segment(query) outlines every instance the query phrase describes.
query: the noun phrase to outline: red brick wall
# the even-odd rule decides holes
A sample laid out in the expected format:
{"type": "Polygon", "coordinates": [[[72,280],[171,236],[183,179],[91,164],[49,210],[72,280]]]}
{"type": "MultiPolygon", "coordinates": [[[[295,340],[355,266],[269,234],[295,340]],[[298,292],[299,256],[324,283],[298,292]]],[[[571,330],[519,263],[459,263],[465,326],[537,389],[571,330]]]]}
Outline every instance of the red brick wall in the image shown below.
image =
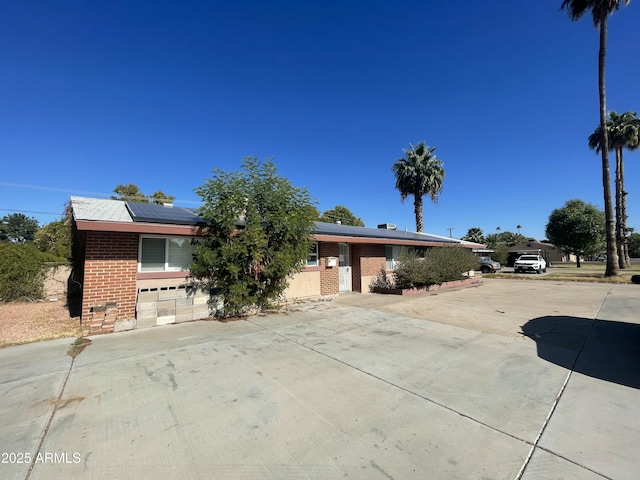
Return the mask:
{"type": "Polygon", "coordinates": [[[338,243],[331,243],[319,242],[320,271],[321,279],[321,295],[334,295],[339,293],[339,269],[337,265],[334,267],[327,267],[326,262],[327,257],[339,257],[339,248],[338,243]]]}
{"type": "Polygon", "coordinates": [[[363,244],[361,245],[352,245],[353,283],[353,291],[360,292],[368,290],[369,285],[362,285],[362,277],[369,276],[376,276],[380,271],[380,269],[386,265],[385,245],[363,244]]]}
{"type": "Polygon", "coordinates": [[[102,232],[96,232],[88,231],[86,237],[86,243],[83,286],[82,314],[83,334],[90,334],[105,333],[113,330],[113,323],[119,319],[135,319],[136,285],[138,246],[138,233],[102,232]],[[102,306],[108,307],[103,310],[102,306]]]}

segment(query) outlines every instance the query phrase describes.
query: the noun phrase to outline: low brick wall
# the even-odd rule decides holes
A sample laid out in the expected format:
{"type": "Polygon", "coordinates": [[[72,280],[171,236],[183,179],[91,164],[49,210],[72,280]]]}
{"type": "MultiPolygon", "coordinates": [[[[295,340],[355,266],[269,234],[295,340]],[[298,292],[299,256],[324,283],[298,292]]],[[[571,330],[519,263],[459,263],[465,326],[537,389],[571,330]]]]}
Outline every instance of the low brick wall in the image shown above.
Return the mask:
{"type": "Polygon", "coordinates": [[[374,293],[398,295],[411,295],[434,291],[442,289],[452,288],[456,287],[482,283],[481,279],[469,278],[468,279],[448,282],[444,282],[440,285],[432,285],[428,287],[414,288],[405,289],[374,287],[373,291],[374,293]]]}

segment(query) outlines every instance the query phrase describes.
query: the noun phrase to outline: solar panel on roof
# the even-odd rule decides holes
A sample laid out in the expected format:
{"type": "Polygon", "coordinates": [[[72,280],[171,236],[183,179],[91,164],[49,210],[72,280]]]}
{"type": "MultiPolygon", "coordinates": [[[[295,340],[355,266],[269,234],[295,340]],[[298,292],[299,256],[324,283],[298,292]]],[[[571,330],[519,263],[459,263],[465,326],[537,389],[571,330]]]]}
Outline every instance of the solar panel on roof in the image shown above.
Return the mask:
{"type": "Polygon", "coordinates": [[[162,223],[180,225],[195,225],[203,223],[202,218],[196,215],[194,210],[181,207],[131,202],[127,202],[127,207],[130,213],[134,222],[162,223]]]}

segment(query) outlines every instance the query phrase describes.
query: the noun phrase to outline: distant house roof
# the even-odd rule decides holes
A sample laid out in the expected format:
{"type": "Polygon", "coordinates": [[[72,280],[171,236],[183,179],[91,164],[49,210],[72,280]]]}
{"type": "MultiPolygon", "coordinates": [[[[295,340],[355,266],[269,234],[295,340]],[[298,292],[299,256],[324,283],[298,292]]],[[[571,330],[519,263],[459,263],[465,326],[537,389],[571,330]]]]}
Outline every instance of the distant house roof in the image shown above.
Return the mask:
{"type": "Polygon", "coordinates": [[[560,250],[556,246],[550,243],[539,242],[535,241],[530,241],[517,244],[509,248],[509,252],[527,252],[540,250],[545,251],[549,251],[560,250]]]}
{"type": "MultiPolygon", "coordinates": [[[[135,203],[116,200],[89,198],[73,196],[71,200],[73,215],[79,230],[114,231],[160,234],[197,235],[202,224],[194,209],[153,204],[135,203]]],[[[317,241],[321,241],[419,246],[429,246],[458,245],[468,248],[481,248],[485,245],[432,234],[390,229],[360,227],[331,223],[315,222],[313,235],[317,241]]]]}

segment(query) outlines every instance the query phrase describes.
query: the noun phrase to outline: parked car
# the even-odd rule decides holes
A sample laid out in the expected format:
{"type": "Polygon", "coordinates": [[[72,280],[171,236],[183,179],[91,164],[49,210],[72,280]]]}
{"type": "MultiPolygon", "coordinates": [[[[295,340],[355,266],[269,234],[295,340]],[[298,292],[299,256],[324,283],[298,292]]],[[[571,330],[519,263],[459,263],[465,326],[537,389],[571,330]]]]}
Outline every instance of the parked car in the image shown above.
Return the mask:
{"type": "Polygon", "coordinates": [[[497,262],[488,257],[478,257],[479,264],[477,268],[484,274],[489,273],[494,273],[501,270],[501,265],[497,262]]]}
{"type": "Polygon", "coordinates": [[[516,261],[514,265],[514,273],[525,272],[530,271],[534,271],[539,274],[546,271],[546,261],[541,256],[537,255],[521,255],[516,261]]]}

